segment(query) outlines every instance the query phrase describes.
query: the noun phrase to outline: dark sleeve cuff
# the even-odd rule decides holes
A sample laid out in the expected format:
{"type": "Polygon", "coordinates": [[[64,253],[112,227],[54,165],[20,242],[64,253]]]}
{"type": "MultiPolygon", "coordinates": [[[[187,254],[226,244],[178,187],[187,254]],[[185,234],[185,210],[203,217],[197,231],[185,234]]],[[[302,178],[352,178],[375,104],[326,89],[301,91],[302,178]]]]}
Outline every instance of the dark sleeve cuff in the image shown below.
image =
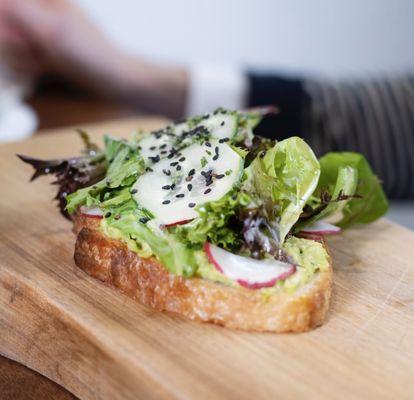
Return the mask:
{"type": "Polygon", "coordinates": [[[280,111],[278,115],[266,117],[256,129],[255,133],[268,137],[280,140],[294,135],[303,136],[303,128],[302,124],[303,118],[309,106],[309,97],[304,90],[302,80],[298,79],[288,78],[270,74],[248,73],[248,106],[251,107],[263,105],[275,105],[280,111]]]}

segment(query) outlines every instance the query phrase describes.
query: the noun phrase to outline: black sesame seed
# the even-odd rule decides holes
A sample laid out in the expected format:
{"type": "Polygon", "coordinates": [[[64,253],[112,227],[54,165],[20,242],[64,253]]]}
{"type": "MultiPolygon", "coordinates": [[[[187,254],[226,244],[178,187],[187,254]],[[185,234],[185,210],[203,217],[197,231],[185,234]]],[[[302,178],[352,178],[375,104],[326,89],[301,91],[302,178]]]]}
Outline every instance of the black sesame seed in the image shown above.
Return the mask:
{"type": "Polygon", "coordinates": [[[220,125],[220,126],[224,126],[225,125],[225,121],[222,121],[220,125]]]}
{"type": "Polygon", "coordinates": [[[129,161],[130,159],[129,155],[128,157],[127,155],[125,158],[125,161],[129,161]]]}
{"type": "Polygon", "coordinates": [[[160,161],[160,157],[161,156],[157,155],[153,157],[149,157],[149,159],[151,159],[153,163],[156,163],[160,161]]]}
{"type": "Polygon", "coordinates": [[[219,154],[217,154],[212,158],[215,162],[219,157],[219,154]]]}
{"type": "Polygon", "coordinates": [[[188,178],[187,176],[185,180],[188,182],[190,182],[193,178],[193,176],[188,176],[188,178]]]}
{"type": "Polygon", "coordinates": [[[133,194],[137,193],[137,189],[132,189],[130,193],[133,194]]]}
{"type": "Polygon", "coordinates": [[[161,203],[165,205],[170,203],[170,200],[165,200],[161,203]]]}
{"type": "Polygon", "coordinates": [[[175,188],[176,184],[174,182],[171,186],[171,190],[173,190],[175,188]]]}
{"type": "Polygon", "coordinates": [[[144,170],[148,172],[154,172],[152,171],[154,170],[149,167],[148,167],[144,170]]]}
{"type": "Polygon", "coordinates": [[[152,146],[148,149],[153,150],[157,149],[156,148],[156,146],[152,146]]]}
{"type": "Polygon", "coordinates": [[[121,219],[121,215],[119,214],[118,214],[114,217],[116,219],[114,220],[118,220],[121,219]]]}
{"type": "Polygon", "coordinates": [[[190,192],[192,189],[192,184],[188,184],[187,187],[187,188],[190,192]]]}
{"type": "Polygon", "coordinates": [[[261,157],[259,158],[263,158],[266,154],[266,152],[264,151],[262,151],[259,156],[261,157]]]}
{"type": "Polygon", "coordinates": [[[205,144],[207,147],[211,147],[211,143],[207,141],[206,140],[205,144]]]}
{"type": "Polygon", "coordinates": [[[222,174],[219,174],[215,176],[217,180],[218,179],[221,179],[226,175],[222,174]]]}
{"type": "Polygon", "coordinates": [[[192,208],[195,207],[196,204],[194,203],[190,203],[189,202],[188,207],[192,208]]]}
{"type": "Polygon", "coordinates": [[[182,192],[181,194],[177,194],[176,197],[177,198],[183,198],[185,196],[182,192]]]}
{"type": "Polygon", "coordinates": [[[214,150],[216,155],[217,154],[219,153],[219,148],[217,145],[214,150]]]}
{"type": "Polygon", "coordinates": [[[204,193],[205,194],[206,194],[210,193],[212,189],[210,188],[209,188],[205,190],[204,193]]]}
{"type": "Polygon", "coordinates": [[[219,139],[219,143],[224,143],[229,141],[229,138],[221,138],[223,139],[219,139]]]}
{"type": "Polygon", "coordinates": [[[164,145],[160,145],[159,148],[160,149],[165,149],[167,145],[168,144],[162,144],[164,145]]]}
{"type": "Polygon", "coordinates": [[[168,169],[163,169],[162,171],[165,175],[170,176],[171,175],[171,171],[168,169]]]}
{"type": "Polygon", "coordinates": [[[171,185],[165,185],[161,187],[163,188],[161,189],[166,190],[170,190],[171,189],[171,185]]]}
{"type": "Polygon", "coordinates": [[[186,158],[184,157],[182,157],[178,160],[181,162],[185,161],[186,158]]]}
{"type": "Polygon", "coordinates": [[[177,165],[176,169],[177,171],[181,170],[182,167],[179,165],[177,165]]]}
{"type": "Polygon", "coordinates": [[[105,215],[105,218],[109,218],[111,216],[111,212],[107,212],[105,215]]]}
{"type": "Polygon", "coordinates": [[[174,156],[174,152],[170,152],[170,154],[166,157],[169,159],[173,158],[174,156]]]}
{"type": "Polygon", "coordinates": [[[170,166],[174,167],[174,166],[178,165],[178,162],[172,162],[171,161],[170,166]]]}
{"type": "Polygon", "coordinates": [[[167,151],[165,150],[163,150],[159,153],[163,155],[167,154],[167,151]]]}
{"type": "Polygon", "coordinates": [[[191,176],[195,174],[195,169],[191,169],[188,174],[188,176],[191,176]]]}
{"type": "Polygon", "coordinates": [[[140,222],[144,224],[145,224],[151,219],[147,217],[143,217],[139,219],[140,222]]]}

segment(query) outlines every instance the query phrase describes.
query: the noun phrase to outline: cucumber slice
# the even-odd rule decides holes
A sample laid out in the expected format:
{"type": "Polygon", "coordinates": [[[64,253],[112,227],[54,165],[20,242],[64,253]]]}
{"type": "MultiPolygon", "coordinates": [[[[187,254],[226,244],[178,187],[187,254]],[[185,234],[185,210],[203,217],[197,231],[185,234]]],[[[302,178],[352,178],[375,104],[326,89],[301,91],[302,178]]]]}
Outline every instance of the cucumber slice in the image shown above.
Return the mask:
{"type": "Polygon", "coordinates": [[[175,154],[174,157],[161,160],[152,167],[152,171],[141,175],[133,186],[134,198],[138,205],[150,211],[160,225],[172,225],[198,217],[196,207],[210,201],[214,201],[219,199],[231,190],[240,179],[243,171],[243,159],[229,146],[225,143],[221,143],[217,140],[212,140],[201,144],[196,143],[175,154]]]}
{"type": "Polygon", "coordinates": [[[232,139],[237,135],[238,123],[237,114],[218,113],[208,116],[195,125],[192,125],[188,122],[184,122],[174,125],[169,126],[165,130],[150,133],[141,139],[138,144],[140,152],[147,166],[151,166],[169,155],[175,149],[182,149],[191,145],[195,142],[199,142],[207,137],[218,139],[232,139]]]}
{"type": "Polygon", "coordinates": [[[170,132],[166,131],[159,132],[153,132],[143,137],[138,143],[138,148],[142,157],[143,157],[146,165],[151,165],[163,158],[169,155],[173,148],[175,140],[175,135],[170,132]]]}
{"type": "Polygon", "coordinates": [[[212,137],[219,139],[231,139],[235,137],[237,133],[238,123],[238,119],[236,114],[217,113],[209,116],[209,117],[201,121],[197,126],[203,126],[210,132],[212,137]]]}

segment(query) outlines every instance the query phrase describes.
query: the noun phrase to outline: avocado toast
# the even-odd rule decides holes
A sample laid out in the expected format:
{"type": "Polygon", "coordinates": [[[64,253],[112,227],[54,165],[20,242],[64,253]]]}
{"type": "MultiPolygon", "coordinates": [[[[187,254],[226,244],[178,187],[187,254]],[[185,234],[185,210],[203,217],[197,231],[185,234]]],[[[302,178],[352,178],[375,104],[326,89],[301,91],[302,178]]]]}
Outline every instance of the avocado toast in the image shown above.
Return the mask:
{"type": "Polygon", "coordinates": [[[104,151],[91,143],[86,134],[82,132],[86,147],[83,156],[68,159],[43,161],[19,156],[36,168],[33,178],[46,174],[54,174],[59,188],[57,196],[62,213],[73,220],[76,235],[75,263],[91,275],[122,290],[126,294],[156,309],[174,312],[195,320],[208,321],[238,329],[281,332],[300,332],[322,324],[329,306],[332,281],[331,261],[322,235],[335,233],[356,223],[367,223],[386,213],[387,202],[380,185],[365,159],[358,153],[330,153],[318,160],[308,145],[296,136],[278,142],[253,135],[253,130],[261,118],[261,110],[242,112],[218,109],[211,114],[195,117],[148,134],[136,133],[129,142],[106,136],[104,151]]]}

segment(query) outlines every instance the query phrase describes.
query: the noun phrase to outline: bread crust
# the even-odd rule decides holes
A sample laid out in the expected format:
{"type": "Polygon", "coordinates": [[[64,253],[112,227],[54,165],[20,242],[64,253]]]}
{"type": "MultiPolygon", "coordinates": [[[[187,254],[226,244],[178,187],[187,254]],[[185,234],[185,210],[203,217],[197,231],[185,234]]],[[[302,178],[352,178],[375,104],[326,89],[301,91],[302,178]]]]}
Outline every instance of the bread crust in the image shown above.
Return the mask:
{"type": "Polygon", "coordinates": [[[242,287],[232,287],[200,278],[186,278],[171,274],[153,257],[147,259],[141,258],[136,253],[129,250],[125,244],[120,241],[109,238],[99,230],[99,219],[78,215],[74,221],[74,231],[77,235],[74,258],[77,265],[90,275],[120,290],[128,296],[157,310],[173,312],[193,320],[211,322],[231,328],[252,331],[293,332],[303,332],[322,324],[328,311],[332,288],[332,269],[330,265],[327,271],[316,273],[310,282],[297,290],[292,294],[282,292],[263,297],[261,290],[253,290],[242,287]]]}

